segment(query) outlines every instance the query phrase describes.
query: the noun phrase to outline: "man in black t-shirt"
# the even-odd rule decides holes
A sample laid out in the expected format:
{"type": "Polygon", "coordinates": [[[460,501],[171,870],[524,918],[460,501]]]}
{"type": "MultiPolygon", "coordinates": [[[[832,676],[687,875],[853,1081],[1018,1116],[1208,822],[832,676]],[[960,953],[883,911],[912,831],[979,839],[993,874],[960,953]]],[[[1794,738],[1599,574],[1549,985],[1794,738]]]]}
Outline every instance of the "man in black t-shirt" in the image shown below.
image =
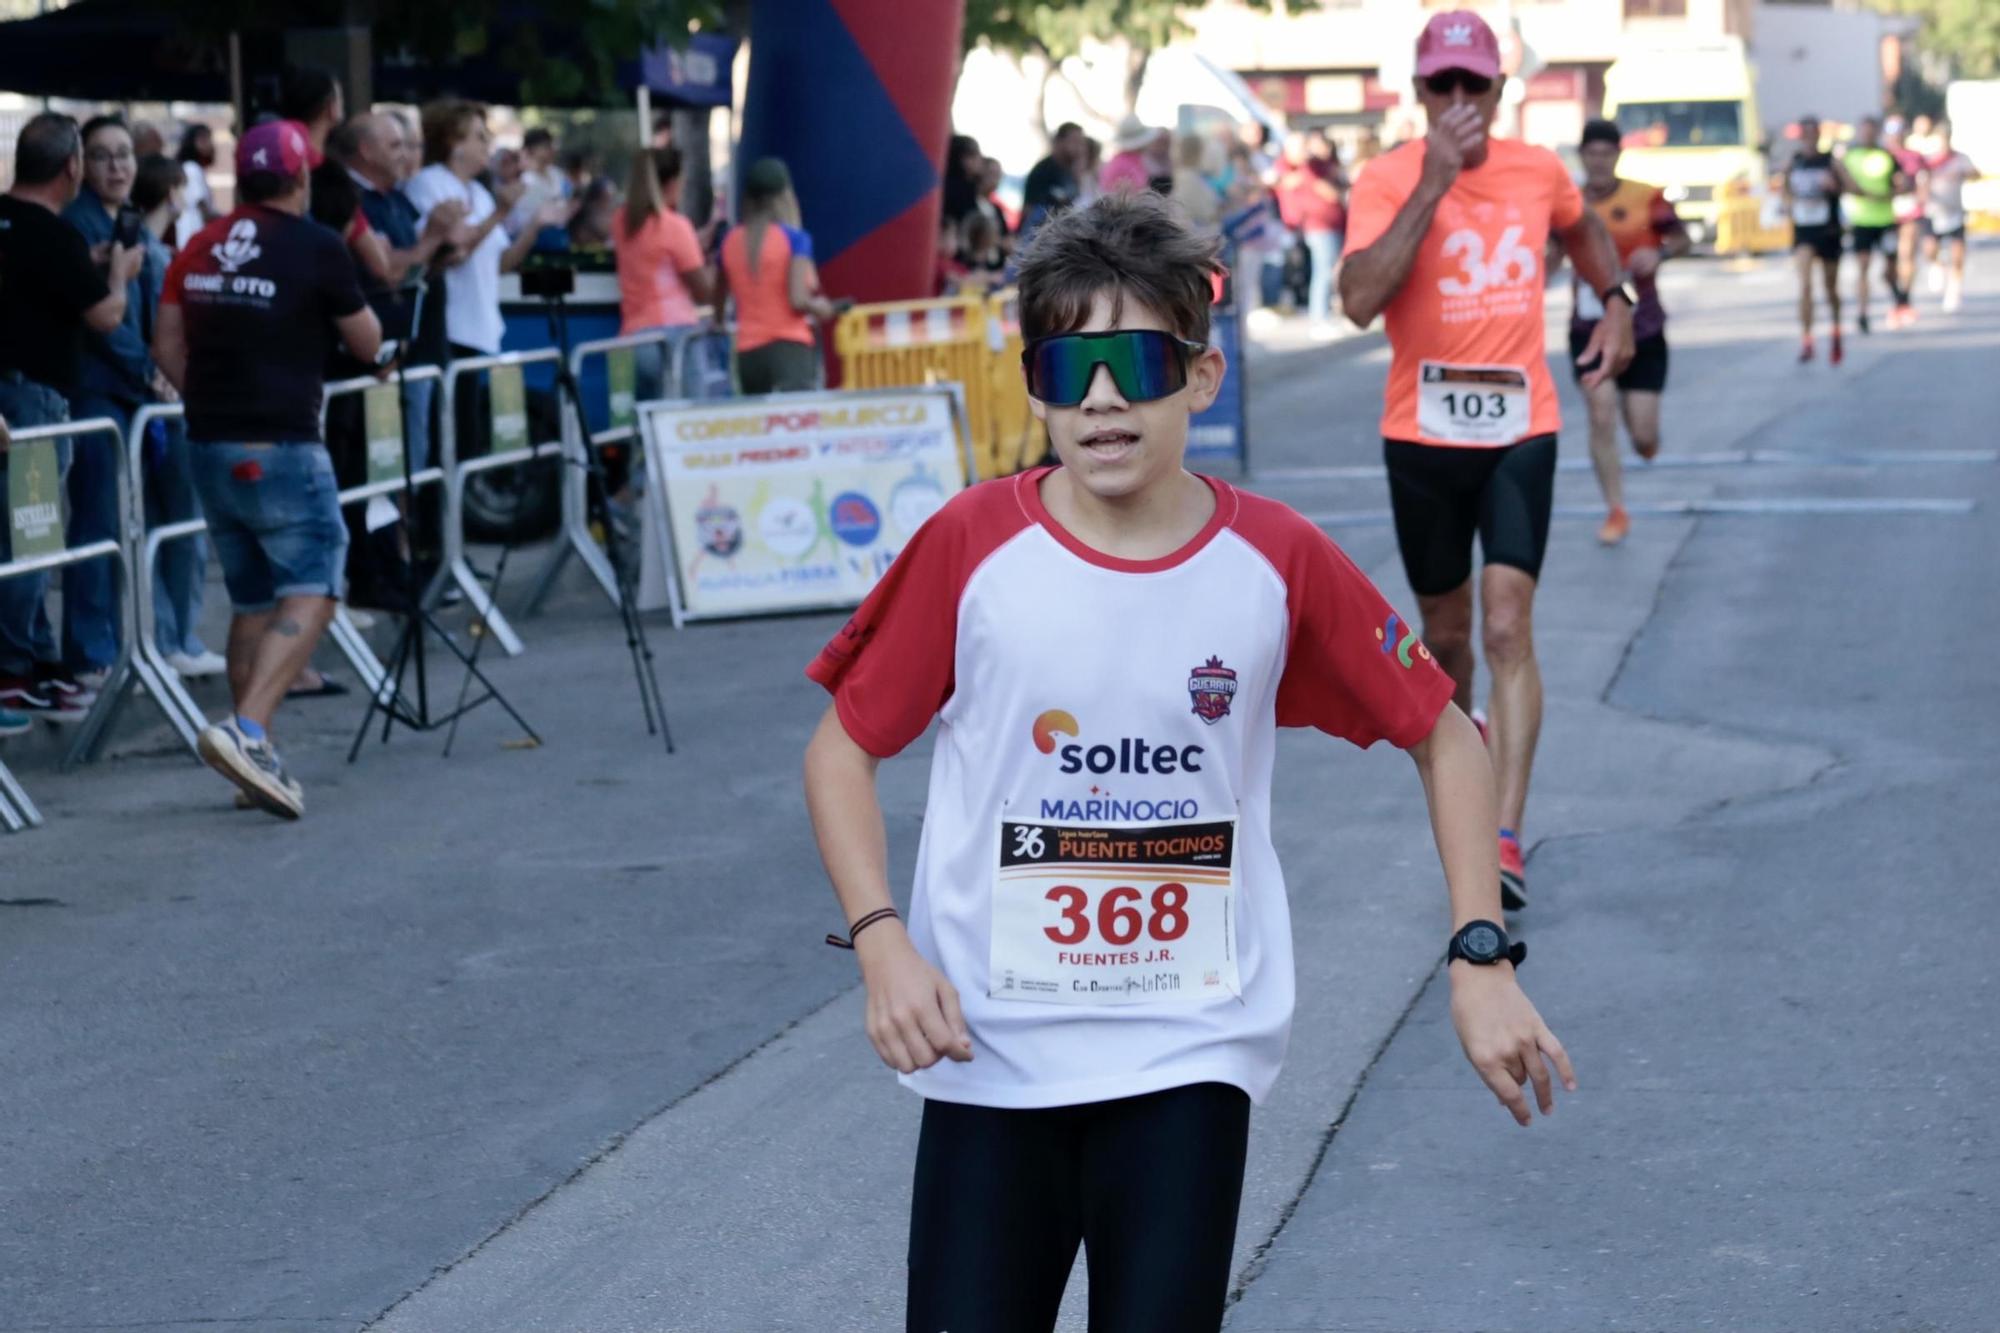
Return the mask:
{"type": "Polygon", "coordinates": [[[338,341],[355,358],[372,362],[381,344],[380,324],[363,300],[352,260],[339,235],[304,218],[308,192],[307,142],[299,125],[281,121],[254,126],[238,143],[238,210],[200,231],[170,267],[155,330],[154,358],[185,399],[196,481],[234,611],[227,651],[234,715],[204,730],[198,742],[203,758],[269,813],[295,819],[303,813],[303,790],[286,772],[268,735],[272,714],[316,646],[336,610],[347,539],[331,463],[319,433],[325,364],[338,341]]]}
{"type": "MultiPolygon", "coordinates": [[[[143,249],[104,245],[101,269],[85,239],[59,215],[77,197],[83,177],[82,141],[76,122],[66,115],[44,113],[28,121],[17,139],[14,186],[0,200],[0,414],[16,429],[68,421],[67,395],[77,387],[87,329],[102,334],[117,329],[124,319],[128,285],[143,263],[143,249]]],[[[59,652],[45,606],[48,573],[0,580],[0,709],[70,721],[80,719],[92,698],[87,689],[59,666],[59,652]]],[[[11,523],[0,524],[0,563],[11,558],[11,523]]],[[[71,450],[66,445],[58,450],[58,469],[66,470],[71,450]]],[[[0,478],[5,476],[5,455],[0,453],[0,478]]]]}
{"type": "Polygon", "coordinates": [[[1050,153],[1031,169],[1024,184],[1020,242],[1025,245],[1031,233],[1050,213],[1070,207],[1075,203],[1087,152],[1087,142],[1082,127],[1072,122],[1064,122],[1055,133],[1050,153]]]}

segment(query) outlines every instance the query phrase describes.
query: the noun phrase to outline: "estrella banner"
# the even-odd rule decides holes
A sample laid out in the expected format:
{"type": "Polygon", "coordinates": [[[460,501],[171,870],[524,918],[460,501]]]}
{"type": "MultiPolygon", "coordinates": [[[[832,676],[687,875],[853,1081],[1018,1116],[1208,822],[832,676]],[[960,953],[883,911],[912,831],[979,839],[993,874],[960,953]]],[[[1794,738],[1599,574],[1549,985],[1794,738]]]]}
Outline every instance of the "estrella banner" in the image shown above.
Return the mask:
{"type": "Polygon", "coordinates": [[[56,441],[46,439],[15,446],[7,462],[8,500],[12,558],[18,560],[57,554],[65,549],[62,480],[56,441]]]}
{"type": "Polygon", "coordinates": [[[649,480],[647,523],[664,528],[672,560],[675,621],[855,606],[867,595],[921,524],[967,484],[968,466],[954,388],[928,387],[798,394],[729,403],[642,403],[649,480]]]}

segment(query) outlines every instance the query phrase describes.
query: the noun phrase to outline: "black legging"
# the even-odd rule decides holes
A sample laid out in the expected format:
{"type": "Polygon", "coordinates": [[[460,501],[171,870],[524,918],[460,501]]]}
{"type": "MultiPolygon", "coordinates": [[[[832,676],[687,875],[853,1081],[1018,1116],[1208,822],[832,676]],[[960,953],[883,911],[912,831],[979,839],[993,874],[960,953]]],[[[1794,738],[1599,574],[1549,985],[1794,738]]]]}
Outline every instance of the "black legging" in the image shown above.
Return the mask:
{"type": "Polygon", "coordinates": [[[1212,1333],[1220,1327],[1228,1287],[1247,1143],[1250,1099],[1235,1086],[1204,1083],[1116,1101],[1015,1111],[927,1100],[919,1142],[912,1210],[907,1328],[910,1333],[1044,1333],[1053,1327],[1080,1240],[1089,1264],[1090,1333],[1212,1333]]]}

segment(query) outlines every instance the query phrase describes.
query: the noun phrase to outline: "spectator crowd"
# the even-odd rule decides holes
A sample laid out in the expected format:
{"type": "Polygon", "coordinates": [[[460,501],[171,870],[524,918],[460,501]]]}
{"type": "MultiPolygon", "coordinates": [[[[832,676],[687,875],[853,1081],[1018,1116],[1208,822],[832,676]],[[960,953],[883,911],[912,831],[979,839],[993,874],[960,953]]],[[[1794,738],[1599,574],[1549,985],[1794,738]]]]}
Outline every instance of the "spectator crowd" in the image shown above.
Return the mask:
{"type": "MultiPolygon", "coordinates": [[[[820,290],[812,243],[782,161],[750,164],[736,227],[682,214],[683,157],[662,125],[618,179],[585,144],[564,150],[548,127],[529,127],[518,144],[496,145],[486,107],[464,100],[349,113],[340,84],[323,70],[287,69],[274,108],[242,133],[239,155],[264,120],[294,124],[304,145],[302,217],[332,233],[383,342],[410,368],[501,351],[501,275],[541,263],[616,271],[623,333],[664,333],[671,349],[707,327],[735,326],[737,377],[746,393],[810,389],[818,380],[819,327],[839,310],[820,290]]],[[[217,131],[199,122],[179,130],[175,145],[159,127],[110,115],[77,120],[45,111],[19,130],[12,184],[0,201],[0,469],[9,465],[9,430],[106,417],[127,433],[143,408],[180,400],[155,351],[170,271],[189,249],[213,249],[227,268],[236,232],[213,230],[255,204],[220,197],[217,131]]],[[[68,724],[83,720],[117,659],[126,632],[109,558],[0,581],[0,736],[25,732],[37,717],[68,724]]],[[[211,545],[200,538],[167,543],[154,572],[157,649],[187,679],[221,675],[229,664],[201,636],[211,545]]],[[[102,433],[60,440],[55,451],[71,547],[119,536],[120,441],[102,433]]],[[[177,413],[152,417],[142,447],[144,517],[149,527],[201,517],[201,450],[177,413]]],[[[985,162],[967,184],[988,206],[965,231],[981,272],[1000,272],[1016,220],[993,209],[985,162]]],[[[341,485],[362,480],[366,467],[359,403],[336,399],[326,430],[341,485]]],[[[406,436],[414,469],[433,462],[439,421],[436,378],[410,380],[406,436]]],[[[658,396],[679,357],[644,348],[638,365],[641,396],[658,396]]],[[[373,543],[354,542],[355,600],[390,580],[368,562],[373,543]]],[[[329,334],[324,379],[373,371],[329,334]]],[[[462,456],[480,453],[488,427],[477,410],[459,414],[462,456]]],[[[345,692],[306,665],[291,682],[288,697],[345,692]]],[[[698,396],[719,390],[713,369],[674,388],[698,396]]],[[[0,564],[13,557],[11,524],[0,526],[0,564]]],[[[402,559],[412,542],[399,526],[402,559]]]]}

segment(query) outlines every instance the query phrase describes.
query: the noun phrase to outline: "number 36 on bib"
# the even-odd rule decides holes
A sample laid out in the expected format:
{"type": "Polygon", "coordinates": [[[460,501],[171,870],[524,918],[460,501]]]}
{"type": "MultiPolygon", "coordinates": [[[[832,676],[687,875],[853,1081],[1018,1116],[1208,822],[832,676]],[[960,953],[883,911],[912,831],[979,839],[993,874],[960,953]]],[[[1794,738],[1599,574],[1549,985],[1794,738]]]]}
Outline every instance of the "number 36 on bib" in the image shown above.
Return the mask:
{"type": "Polygon", "coordinates": [[[1168,824],[1076,826],[1002,819],[993,895],[989,993],[993,998],[1057,1004],[1100,1005],[1209,1000],[1239,994],[1233,884],[1234,820],[1168,824]]]}

